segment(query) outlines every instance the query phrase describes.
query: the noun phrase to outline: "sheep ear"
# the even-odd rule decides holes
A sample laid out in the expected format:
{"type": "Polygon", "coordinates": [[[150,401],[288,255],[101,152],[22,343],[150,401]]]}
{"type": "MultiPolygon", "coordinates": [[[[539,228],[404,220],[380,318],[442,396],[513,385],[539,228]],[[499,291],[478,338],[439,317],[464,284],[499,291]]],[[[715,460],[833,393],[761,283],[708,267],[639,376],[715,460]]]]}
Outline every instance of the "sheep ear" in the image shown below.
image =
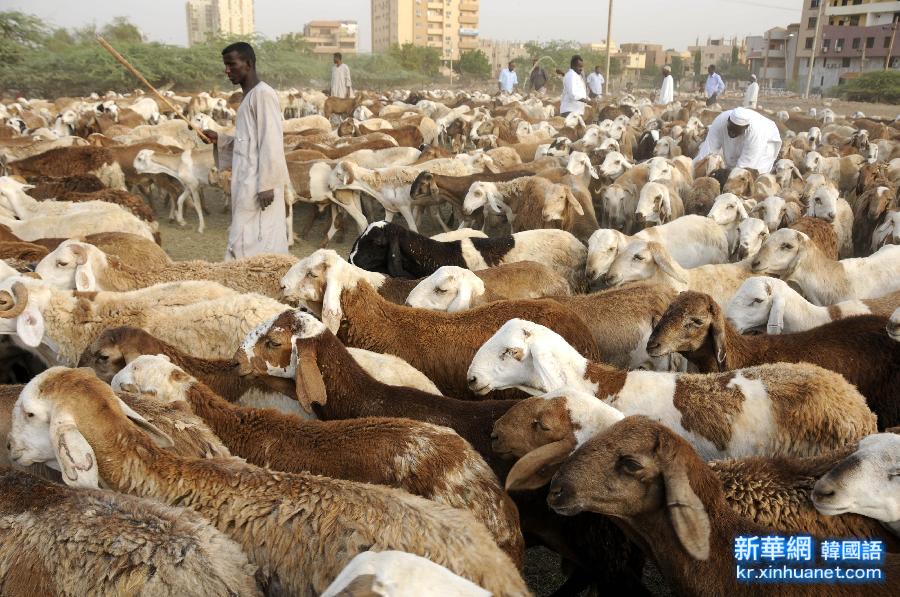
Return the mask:
{"type": "Polygon", "coordinates": [[[709,540],[711,527],[708,515],[702,502],[691,487],[684,463],[677,460],[663,467],[662,474],[665,486],[668,511],[674,529],[683,547],[694,558],[700,560],[708,560],[710,549],[709,540]]]}
{"type": "Polygon", "coordinates": [[[135,411],[120,398],[116,396],[119,405],[126,417],[151,438],[158,447],[163,448],[170,448],[175,446],[174,441],[165,433],[145,419],[144,417],[135,411]]]}
{"type": "Polygon", "coordinates": [[[567,186],[564,190],[565,192],[567,201],[571,204],[573,208],[578,215],[584,215],[584,210],[582,206],[578,201],[573,192],[567,186]]]}
{"type": "Polygon", "coordinates": [[[802,175],[799,170],[796,166],[792,166],[792,172],[798,179],[802,179],[802,175]]]}
{"type": "Polygon", "coordinates": [[[718,304],[710,298],[709,308],[711,315],[710,325],[709,329],[712,337],[715,352],[716,360],[720,367],[724,367],[727,354],[726,347],[725,322],[718,304]]]}
{"type": "Polygon", "coordinates": [[[521,491],[538,489],[549,483],[553,476],[575,448],[573,436],[542,446],[526,454],[515,463],[508,474],[505,484],[506,491],[521,491]]]}
{"type": "Polygon", "coordinates": [[[395,234],[391,234],[389,241],[388,268],[389,274],[393,277],[407,278],[411,276],[403,269],[403,253],[400,246],[400,238],[395,234]]]}
{"type": "Polygon", "coordinates": [[[663,252],[660,244],[655,242],[650,242],[648,245],[654,261],[661,270],[668,275],[681,283],[686,284],[687,282],[677,271],[674,264],[669,257],[663,252]]]}
{"type": "Polygon", "coordinates": [[[341,265],[333,265],[327,269],[324,276],[325,280],[325,286],[323,294],[321,316],[322,321],[329,329],[332,333],[337,334],[344,314],[342,309],[341,298],[343,287],[340,274],[341,265]]]}
{"type": "Polygon", "coordinates": [[[447,308],[447,312],[452,313],[466,310],[470,308],[472,303],[473,291],[472,285],[465,280],[461,280],[458,286],[456,295],[447,308]]]}
{"type": "Polygon", "coordinates": [[[739,200],[737,203],[737,211],[739,216],[741,220],[748,219],[748,213],[744,204],[744,202],[739,200]]]}
{"type": "Polygon", "coordinates": [[[41,343],[44,334],[45,328],[44,320],[41,313],[36,308],[30,307],[26,307],[24,311],[17,317],[16,326],[16,333],[23,342],[28,346],[32,348],[38,347],[41,343]]]}
{"type": "Polygon", "coordinates": [[[784,321],[785,299],[783,295],[775,295],[773,298],[767,324],[767,334],[781,334],[784,326],[784,321]]]}
{"type": "Polygon", "coordinates": [[[313,404],[325,405],[327,398],[325,384],[318,366],[315,345],[308,339],[297,339],[294,344],[297,355],[297,363],[295,377],[295,389],[296,397],[301,407],[308,413],[313,413],[313,404]]]}
{"type": "Polygon", "coordinates": [[[96,278],[94,274],[91,261],[87,260],[84,264],[76,266],[75,273],[75,286],[76,290],[86,292],[92,292],[98,290],[97,285],[96,278]]]}
{"type": "MultiPolygon", "coordinates": [[[[527,342],[527,350],[532,356],[532,363],[536,374],[542,386],[542,393],[550,392],[563,387],[566,385],[566,380],[561,374],[561,366],[553,351],[546,346],[546,344],[537,342],[527,342]]],[[[523,361],[527,353],[523,351],[521,355],[517,354],[512,355],[519,361],[523,361]]]]}
{"type": "Polygon", "coordinates": [[[96,457],[92,448],[77,427],[72,416],[67,412],[55,409],[51,416],[50,433],[54,451],[61,470],[64,483],[69,486],[95,489],[99,488],[99,473],[96,457]]]}

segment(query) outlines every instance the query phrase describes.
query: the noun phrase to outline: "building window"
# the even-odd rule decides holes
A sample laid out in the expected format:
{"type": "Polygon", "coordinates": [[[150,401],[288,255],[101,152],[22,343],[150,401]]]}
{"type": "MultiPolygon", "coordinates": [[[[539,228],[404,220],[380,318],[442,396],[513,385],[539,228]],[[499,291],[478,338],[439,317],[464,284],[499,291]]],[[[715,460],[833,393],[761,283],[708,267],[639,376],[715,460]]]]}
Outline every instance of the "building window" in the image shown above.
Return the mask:
{"type": "Polygon", "coordinates": [[[823,42],[822,49],[824,52],[828,52],[830,45],[830,40],[826,39],[823,42]]]}
{"type": "Polygon", "coordinates": [[[852,41],[852,49],[858,49],[860,48],[861,38],[854,38],[852,41]]]}
{"type": "Polygon", "coordinates": [[[813,29],[816,27],[817,23],[817,17],[810,17],[808,20],[808,27],[809,29],[813,29]]]}
{"type": "Polygon", "coordinates": [[[852,26],[857,26],[859,25],[860,17],[859,15],[854,15],[850,17],[849,24],[852,26]]]}
{"type": "Polygon", "coordinates": [[[883,46],[885,49],[890,48],[891,40],[891,38],[889,37],[885,37],[887,38],[884,38],[883,46]]]}
{"type": "Polygon", "coordinates": [[[810,7],[811,9],[818,8],[820,3],[820,0],[811,0],[810,3],[810,7]]]}
{"type": "Polygon", "coordinates": [[[868,37],[866,40],[866,48],[869,49],[873,49],[875,44],[875,38],[873,37],[868,37]]]}
{"type": "Polygon", "coordinates": [[[808,36],[805,40],[805,49],[809,50],[813,48],[813,46],[814,38],[808,36]]]}
{"type": "Polygon", "coordinates": [[[850,66],[851,61],[850,58],[843,58],[842,61],[842,67],[845,68],[849,68],[850,66]]]}

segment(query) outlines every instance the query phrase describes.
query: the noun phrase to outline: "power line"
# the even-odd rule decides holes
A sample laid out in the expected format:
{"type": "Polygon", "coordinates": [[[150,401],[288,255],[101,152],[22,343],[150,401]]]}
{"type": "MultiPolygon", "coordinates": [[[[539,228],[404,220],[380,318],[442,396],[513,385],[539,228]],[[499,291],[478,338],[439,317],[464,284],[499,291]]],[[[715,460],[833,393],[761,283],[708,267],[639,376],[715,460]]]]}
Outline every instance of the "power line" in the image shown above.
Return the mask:
{"type": "Polygon", "coordinates": [[[739,4],[764,8],[794,12],[796,12],[796,8],[790,8],[782,6],[778,6],[745,0],[721,0],[721,1],[730,3],[735,4],[739,4]]]}

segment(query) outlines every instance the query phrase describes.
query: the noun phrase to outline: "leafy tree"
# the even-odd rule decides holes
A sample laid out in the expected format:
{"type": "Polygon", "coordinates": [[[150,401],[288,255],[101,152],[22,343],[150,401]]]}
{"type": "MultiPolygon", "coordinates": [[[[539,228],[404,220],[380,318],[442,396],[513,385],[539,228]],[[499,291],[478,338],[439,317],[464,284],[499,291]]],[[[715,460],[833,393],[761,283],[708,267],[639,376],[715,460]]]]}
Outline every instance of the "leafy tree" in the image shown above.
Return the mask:
{"type": "Polygon", "coordinates": [[[36,17],[19,12],[1,12],[0,17],[0,64],[7,66],[21,61],[28,51],[42,45],[48,33],[48,29],[41,20],[36,17]]]}
{"type": "Polygon", "coordinates": [[[866,73],[832,90],[836,95],[851,101],[878,102],[896,104],[900,104],[900,71],[895,70],[866,73]]]}
{"type": "Polygon", "coordinates": [[[702,76],[702,57],[701,52],[698,48],[694,53],[693,58],[693,65],[694,75],[697,80],[701,80],[702,76]]]}
{"type": "Polygon", "coordinates": [[[685,67],[683,58],[680,56],[673,56],[671,64],[672,74],[673,78],[679,80],[683,77],[684,73],[684,67],[685,67]]]}
{"type": "Polygon", "coordinates": [[[479,49],[462,53],[458,62],[454,63],[454,69],[462,75],[481,78],[488,78],[491,74],[491,66],[487,55],[479,49]]]}
{"type": "Polygon", "coordinates": [[[737,46],[732,46],[731,55],[731,64],[735,65],[739,63],[739,50],[737,46]]]}
{"type": "Polygon", "coordinates": [[[116,42],[124,44],[142,43],[143,37],[139,29],[125,17],[118,16],[100,30],[100,34],[111,43],[116,42]]]}
{"type": "Polygon", "coordinates": [[[437,48],[416,46],[411,43],[406,43],[401,46],[395,45],[389,50],[389,55],[401,65],[404,69],[415,72],[417,71],[429,76],[434,76],[438,75],[441,63],[441,54],[437,48]]]}
{"type": "Polygon", "coordinates": [[[661,75],[661,68],[654,63],[651,63],[645,67],[643,72],[643,76],[653,79],[658,79],[661,75]]]}

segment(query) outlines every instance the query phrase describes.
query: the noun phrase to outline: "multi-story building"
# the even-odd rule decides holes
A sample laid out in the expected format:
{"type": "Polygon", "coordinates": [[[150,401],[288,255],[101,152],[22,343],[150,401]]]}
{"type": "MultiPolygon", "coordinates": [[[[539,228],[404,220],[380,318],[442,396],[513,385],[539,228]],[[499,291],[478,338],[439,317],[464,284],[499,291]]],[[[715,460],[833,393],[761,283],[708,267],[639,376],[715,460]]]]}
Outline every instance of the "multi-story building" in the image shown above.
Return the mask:
{"type": "Polygon", "coordinates": [[[701,63],[704,70],[710,65],[714,65],[724,61],[731,62],[733,55],[733,48],[737,47],[738,52],[737,61],[740,65],[746,62],[746,48],[741,44],[739,45],[736,38],[729,40],[722,38],[718,39],[708,39],[705,45],[699,45],[699,39],[696,45],[688,46],[688,50],[693,56],[699,49],[701,56],[701,63]]]}
{"type": "Polygon", "coordinates": [[[354,54],[358,52],[358,26],[356,21],[312,21],[304,25],[303,32],[304,39],[310,44],[314,53],[319,54],[331,54],[337,52],[344,54],[354,54]]]}
{"type": "MultiPolygon", "coordinates": [[[[497,73],[511,61],[526,57],[528,53],[525,47],[524,43],[512,41],[483,39],[478,39],[478,48],[486,55],[491,66],[492,72],[497,73]]],[[[528,72],[531,65],[522,63],[519,66],[519,72],[528,72]]]]}
{"type": "Polygon", "coordinates": [[[373,52],[387,51],[392,45],[411,44],[438,48],[443,59],[458,59],[461,52],[478,48],[479,0],[372,0],[371,7],[373,52]]]}
{"type": "MultiPolygon", "coordinates": [[[[592,51],[604,53],[606,52],[606,40],[602,40],[598,42],[586,44],[584,47],[589,50],[592,51]]],[[[610,43],[610,55],[614,55],[618,53],[619,49],[613,40],[610,43]]]]}
{"type": "Polygon", "coordinates": [[[255,32],[253,0],[188,0],[186,8],[189,46],[204,41],[209,37],[216,34],[235,35],[249,35],[255,32]]]}
{"type": "Polygon", "coordinates": [[[645,55],[645,64],[647,68],[653,65],[660,67],[666,64],[666,55],[662,45],[657,44],[637,43],[623,43],[620,47],[621,52],[626,53],[637,53],[645,55]]]}
{"type": "Polygon", "coordinates": [[[764,35],[747,37],[745,42],[750,69],[753,74],[757,75],[758,81],[761,87],[784,88],[787,81],[788,71],[786,67],[788,54],[788,47],[792,37],[787,28],[776,27],[766,31],[764,35]]]}
{"type": "Polygon", "coordinates": [[[694,77],[695,73],[693,71],[693,61],[692,54],[688,51],[677,51],[673,49],[665,50],[665,64],[671,65],[676,58],[680,59],[681,61],[683,72],[680,78],[684,80],[689,80],[694,77]]]}

